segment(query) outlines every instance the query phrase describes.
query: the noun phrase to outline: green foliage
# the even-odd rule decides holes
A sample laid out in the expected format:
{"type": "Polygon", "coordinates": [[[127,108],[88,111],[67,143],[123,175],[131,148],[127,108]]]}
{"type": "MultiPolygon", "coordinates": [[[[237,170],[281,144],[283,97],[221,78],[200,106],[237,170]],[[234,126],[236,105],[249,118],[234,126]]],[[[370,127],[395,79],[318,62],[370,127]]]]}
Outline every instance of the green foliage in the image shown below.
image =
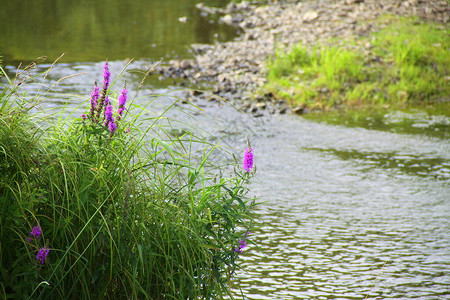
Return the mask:
{"type": "Polygon", "coordinates": [[[190,134],[170,139],[164,128],[157,125],[159,120],[144,117],[145,108],[130,104],[126,116],[118,122],[118,129],[113,136],[100,122],[93,122],[89,119],[60,120],[44,129],[37,126],[43,119],[34,120],[28,104],[17,91],[17,79],[5,85],[1,95],[0,125],[0,298],[14,299],[218,299],[227,294],[239,254],[235,249],[252,224],[251,211],[255,201],[246,197],[246,184],[252,175],[221,161],[211,161],[216,152],[224,150],[190,134]],[[45,245],[50,248],[48,259],[41,265],[36,259],[37,250],[45,245]],[[38,225],[43,229],[40,239],[27,239],[32,228],[38,225]],[[154,124],[143,130],[143,124],[154,124]],[[228,177],[222,176],[223,172],[231,173],[228,177]]]}
{"type": "Polygon", "coordinates": [[[322,100],[322,90],[329,90],[330,101],[339,101],[338,93],[342,87],[350,82],[360,81],[362,65],[357,53],[334,47],[317,47],[310,51],[305,47],[301,45],[297,45],[289,52],[277,51],[274,59],[269,61],[267,65],[269,83],[266,87],[273,92],[284,98],[301,103],[307,103],[311,105],[318,100],[322,100]]]}
{"type": "Polygon", "coordinates": [[[438,25],[420,22],[415,19],[395,18],[388,18],[389,25],[385,26],[381,31],[366,39],[362,39],[356,43],[349,42],[344,46],[321,46],[310,49],[300,44],[295,46],[287,53],[282,50],[277,51],[273,59],[267,62],[267,74],[268,82],[265,89],[292,103],[305,103],[312,107],[333,107],[343,105],[421,103],[441,99],[448,96],[450,92],[448,81],[450,61],[447,51],[450,45],[448,30],[438,25]],[[360,46],[365,44],[366,50],[360,46]]]}

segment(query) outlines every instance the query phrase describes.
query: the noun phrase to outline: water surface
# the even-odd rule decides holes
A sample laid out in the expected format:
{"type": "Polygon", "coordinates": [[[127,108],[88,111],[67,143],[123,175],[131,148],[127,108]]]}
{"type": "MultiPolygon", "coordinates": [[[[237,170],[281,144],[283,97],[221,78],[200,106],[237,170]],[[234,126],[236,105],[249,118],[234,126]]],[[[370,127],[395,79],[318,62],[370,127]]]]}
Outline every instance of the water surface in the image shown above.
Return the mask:
{"type": "MultiPolygon", "coordinates": [[[[233,27],[218,23],[216,19],[203,15],[195,6],[197,0],[85,0],[71,1],[49,0],[35,0],[31,1],[3,1],[0,10],[0,54],[7,65],[33,61],[40,57],[47,57],[50,63],[65,52],[62,62],[89,62],[105,60],[123,60],[127,58],[160,60],[161,58],[188,55],[189,45],[193,43],[208,43],[227,40],[234,36],[236,31],[233,27]]],[[[218,0],[205,0],[205,5],[224,6],[228,1],[218,0]]]]}

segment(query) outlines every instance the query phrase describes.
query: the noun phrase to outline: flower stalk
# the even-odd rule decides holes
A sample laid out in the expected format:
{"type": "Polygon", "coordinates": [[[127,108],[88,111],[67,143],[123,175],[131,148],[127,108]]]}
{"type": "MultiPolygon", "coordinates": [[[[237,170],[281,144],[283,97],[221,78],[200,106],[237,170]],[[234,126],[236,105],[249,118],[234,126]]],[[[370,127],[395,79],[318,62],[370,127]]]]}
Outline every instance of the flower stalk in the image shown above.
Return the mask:
{"type": "Polygon", "coordinates": [[[246,148],[243,160],[243,168],[244,168],[246,172],[250,172],[250,171],[253,167],[254,159],[253,152],[252,154],[253,149],[251,148],[246,148]]]}
{"type": "Polygon", "coordinates": [[[102,92],[100,97],[98,101],[97,112],[96,117],[98,121],[103,110],[106,105],[105,102],[104,104],[106,98],[107,101],[106,95],[110,84],[110,76],[111,74],[109,70],[108,62],[105,62],[103,66],[103,83],[102,92]]]}

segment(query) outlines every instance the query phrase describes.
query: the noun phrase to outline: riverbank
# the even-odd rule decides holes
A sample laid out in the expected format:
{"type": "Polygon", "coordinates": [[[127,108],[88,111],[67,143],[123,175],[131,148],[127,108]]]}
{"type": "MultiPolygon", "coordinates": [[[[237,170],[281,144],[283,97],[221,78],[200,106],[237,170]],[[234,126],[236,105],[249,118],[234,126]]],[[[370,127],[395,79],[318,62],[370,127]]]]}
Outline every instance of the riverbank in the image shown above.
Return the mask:
{"type": "Polygon", "coordinates": [[[308,1],[283,3],[277,2],[267,5],[245,2],[229,4],[225,9],[213,9],[200,4],[196,6],[205,14],[220,13],[222,22],[235,26],[240,33],[238,37],[231,41],[212,45],[192,45],[193,58],[186,60],[174,60],[161,65],[157,71],[164,77],[173,77],[184,78],[186,85],[197,85],[201,82],[208,82],[211,86],[212,94],[205,93],[200,95],[210,100],[217,99],[216,96],[226,99],[244,111],[250,112],[256,116],[262,115],[261,111],[265,110],[274,113],[285,113],[289,111],[305,113],[304,107],[288,105],[287,101],[275,96],[270,92],[264,93],[262,88],[267,84],[266,69],[266,62],[274,56],[275,50],[280,48],[288,50],[300,42],[310,48],[320,45],[329,45],[337,42],[353,41],[379,31],[385,24],[379,21],[380,17],[385,15],[406,16],[416,16],[421,19],[446,24],[449,20],[449,6],[446,1],[432,1],[350,0],[342,1],[328,0],[326,1],[308,1]]]}

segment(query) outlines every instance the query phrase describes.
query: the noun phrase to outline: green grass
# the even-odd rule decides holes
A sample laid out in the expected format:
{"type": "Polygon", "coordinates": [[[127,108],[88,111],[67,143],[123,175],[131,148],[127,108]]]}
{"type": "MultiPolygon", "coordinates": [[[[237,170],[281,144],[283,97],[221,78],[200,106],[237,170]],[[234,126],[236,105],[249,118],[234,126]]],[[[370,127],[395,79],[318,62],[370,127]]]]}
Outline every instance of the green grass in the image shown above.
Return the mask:
{"type": "Polygon", "coordinates": [[[280,50],[276,52],[274,58],[267,62],[267,83],[263,90],[272,92],[276,97],[287,100],[294,105],[305,104],[312,108],[327,108],[375,105],[396,105],[430,103],[447,99],[450,92],[449,83],[450,57],[448,53],[450,42],[448,26],[421,22],[413,18],[405,18],[385,17],[378,22],[388,23],[383,29],[371,36],[354,41],[349,41],[331,46],[318,46],[311,49],[301,44],[296,45],[288,52],[280,50]]]}
{"type": "MultiPolygon", "coordinates": [[[[255,201],[246,197],[246,186],[252,174],[245,172],[232,160],[215,161],[214,157],[232,154],[218,145],[208,143],[193,133],[170,138],[169,128],[158,125],[164,117],[151,118],[144,115],[147,108],[130,102],[125,117],[118,122],[118,130],[112,135],[103,125],[103,121],[83,120],[78,115],[63,119],[64,112],[53,123],[46,115],[38,116],[34,113],[35,101],[29,101],[20,89],[31,79],[26,71],[22,72],[3,86],[0,96],[0,299],[219,299],[229,293],[229,284],[238,265],[239,254],[234,250],[252,225],[251,211],[255,201]],[[37,251],[45,245],[50,248],[48,259],[41,265],[36,259],[37,251]],[[39,225],[43,235],[38,239],[27,239],[32,228],[39,225]]],[[[115,101],[117,94],[111,87],[108,91],[111,101],[115,101]]]]}

